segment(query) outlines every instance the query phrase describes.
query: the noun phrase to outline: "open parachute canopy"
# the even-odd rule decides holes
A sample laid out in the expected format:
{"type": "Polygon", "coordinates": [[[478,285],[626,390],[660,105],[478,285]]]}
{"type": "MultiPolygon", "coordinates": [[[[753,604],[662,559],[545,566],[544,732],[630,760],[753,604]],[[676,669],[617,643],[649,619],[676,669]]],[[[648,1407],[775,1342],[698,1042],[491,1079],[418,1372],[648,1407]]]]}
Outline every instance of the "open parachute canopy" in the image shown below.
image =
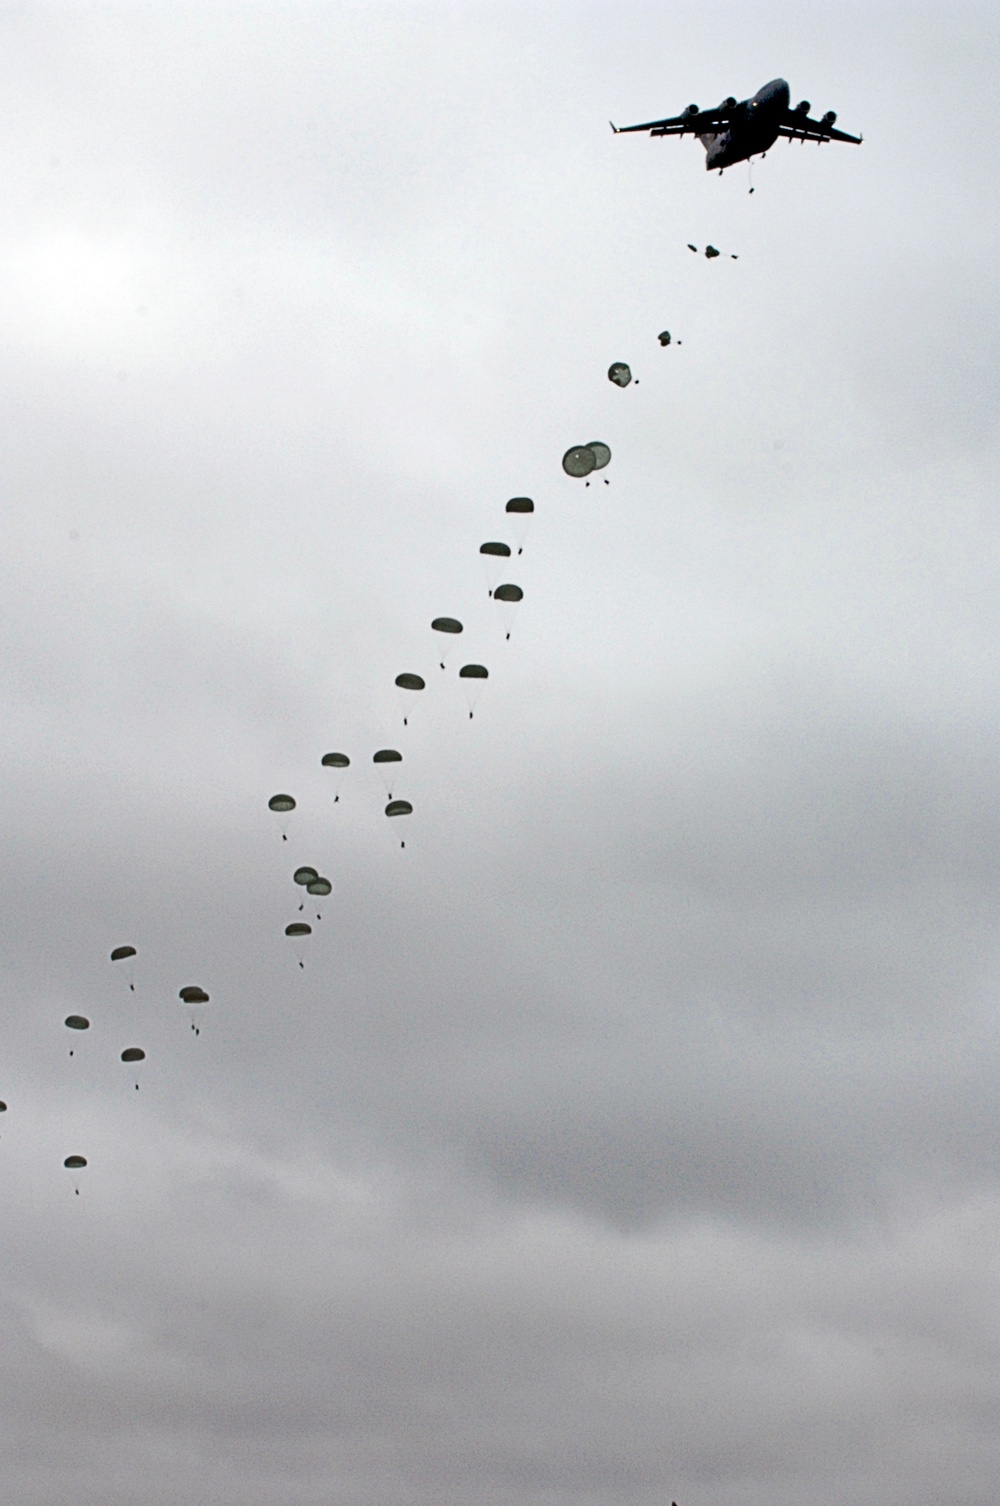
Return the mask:
{"type": "Polygon", "coordinates": [[[332,893],[332,885],[330,881],[322,876],[318,876],[315,880],[311,881],[306,887],[307,893],[312,896],[326,897],[332,893]]]}
{"type": "Polygon", "coordinates": [[[611,457],[611,450],[607,445],[599,441],[589,441],[586,448],[593,453],[595,460],[595,468],[598,469],[604,468],[610,461],[611,457]]]}
{"type": "Polygon", "coordinates": [[[373,756],[373,763],[378,764],[382,764],[393,763],[402,761],[402,754],[396,750],[387,748],[378,750],[373,756]]]}
{"type": "Polygon", "coordinates": [[[402,689],[417,691],[421,690],[425,688],[425,680],[418,674],[405,672],[397,676],[395,680],[395,685],[402,689]]]}
{"type": "Polygon", "coordinates": [[[589,474],[596,468],[597,461],[592,449],[586,446],[573,446],[563,455],[562,464],[565,473],[574,478],[581,478],[589,474]]]}
{"type": "Polygon", "coordinates": [[[7,1111],[7,1105],[5,1101],[0,1100],[0,1113],[7,1111]]]}
{"type": "Polygon", "coordinates": [[[607,375],[610,381],[622,388],[627,387],[632,380],[632,374],[629,366],[623,362],[614,362],[609,368],[607,375]]]}
{"type": "Polygon", "coordinates": [[[126,945],[114,948],[110,954],[110,960],[114,962],[126,959],[137,955],[136,947],[126,945]]]}
{"type": "Polygon", "coordinates": [[[284,814],[290,812],[296,808],[296,801],[291,795],[280,793],[272,796],[267,803],[271,811],[284,814]]]}
{"type": "Polygon", "coordinates": [[[476,664],[467,664],[460,669],[459,673],[459,677],[465,679],[488,679],[488,670],[484,666],[476,664]]]}
{"type": "Polygon", "coordinates": [[[433,620],[431,624],[432,630],[443,633],[450,634],[460,634],[463,630],[463,626],[461,622],[456,619],[448,617],[438,617],[433,620]]]}
{"type": "Polygon", "coordinates": [[[142,1048],[132,1047],[122,1051],[120,1060],[124,1063],[134,1063],[145,1059],[145,1053],[142,1048]]]}
{"type": "Polygon", "coordinates": [[[210,1002],[209,995],[200,986],[185,986],[179,990],[179,998],[186,1004],[201,1004],[210,1002]]]}
{"type": "Polygon", "coordinates": [[[285,927],[285,935],[292,938],[302,937],[307,936],[312,934],[312,928],[308,923],[302,922],[294,922],[285,927]]]}
{"type": "Polygon", "coordinates": [[[80,1015],[72,1014],[66,1017],[64,1023],[67,1028],[78,1031],[84,1031],[89,1029],[90,1020],[80,1015]]]}
{"type": "Polygon", "coordinates": [[[339,752],[331,752],[324,755],[321,760],[321,767],[330,767],[340,769],[348,767],[350,763],[350,759],[346,754],[339,752]]]}
{"type": "Polygon", "coordinates": [[[66,1169],[76,1170],[86,1167],[88,1163],[85,1157],[78,1155],[73,1155],[66,1157],[63,1164],[66,1169]]]}
{"type": "Polygon", "coordinates": [[[317,870],[309,866],[302,866],[295,871],[293,875],[293,881],[300,886],[306,886],[319,878],[319,874],[317,870]]]}
{"type": "Polygon", "coordinates": [[[496,541],[490,541],[482,544],[479,552],[484,555],[487,555],[506,558],[511,556],[511,549],[507,544],[496,541]]]}
{"type": "Polygon", "coordinates": [[[385,816],[390,817],[412,814],[413,808],[412,804],[405,800],[394,800],[389,802],[385,808],[385,816]]]}
{"type": "Polygon", "coordinates": [[[534,512],[534,504],[532,499],[525,497],[516,497],[511,499],[507,502],[505,510],[507,513],[522,514],[529,514],[534,512]]]}
{"type": "Polygon", "coordinates": [[[669,330],[663,330],[658,336],[659,343],[664,347],[671,345],[671,334],[669,330]]]}
{"type": "Polygon", "coordinates": [[[502,602],[513,603],[520,602],[523,598],[523,590],[518,586],[510,583],[498,586],[493,593],[494,600],[502,602]]]}

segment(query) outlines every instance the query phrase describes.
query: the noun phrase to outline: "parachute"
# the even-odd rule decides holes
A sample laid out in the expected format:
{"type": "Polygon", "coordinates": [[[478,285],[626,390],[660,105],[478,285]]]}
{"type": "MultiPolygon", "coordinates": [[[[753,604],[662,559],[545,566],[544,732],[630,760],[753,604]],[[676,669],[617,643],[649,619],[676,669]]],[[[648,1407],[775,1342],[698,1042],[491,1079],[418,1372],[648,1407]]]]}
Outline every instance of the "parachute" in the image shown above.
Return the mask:
{"type": "Polygon", "coordinates": [[[627,387],[632,380],[632,373],[626,362],[615,362],[610,367],[607,374],[610,381],[622,388],[627,387]]]}
{"type": "MultiPolygon", "coordinates": [[[[63,1163],[64,1168],[72,1171],[76,1171],[85,1168],[88,1164],[85,1157],[78,1155],[71,1155],[66,1157],[63,1163]]],[[[79,1195],[79,1187],[75,1185],[75,1177],[74,1180],[74,1191],[77,1196],[79,1195]]]]}
{"type": "Polygon", "coordinates": [[[136,947],[128,945],[114,947],[110,954],[110,960],[115,963],[125,961],[130,963],[125,971],[130,992],[135,992],[134,969],[134,964],[131,960],[137,956],[136,947]]]}
{"type": "Polygon", "coordinates": [[[596,441],[589,441],[586,447],[594,454],[596,469],[602,469],[608,464],[611,458],[611,451],[609,447],[602,442],[596,441]]]}
{"type": "Polygon", "coordinates": [[[332,893],[332,883],[324,877],[318,877],[307,885],[307,893],[312,896],[326,897],[332,893]]]}
{"type": "Polygon", "coordinates": [[[297,869],[293,875],[293,880],[297,885],[306,886],[313,882],[319,878],[318,870],[308,866],[304,866],[297,869]]]}
{"type": "Polygon", "coordinates": [[[576,478],[582,478],[595,469],[597,462],[593,450],[586,446],[573,446],[564,455],[562,461],[563,468],[567,475],[576,478]]]}
{"type": "Polygon", "coordinates": [[[467,685],[467,699],[469,707],[469,720],[473,719],[475,705],[478,701],[481,690],[481,682],[488,678],[488,670],[484,666],[477,664],[466,664],[459,672],[459,678],[471,683],[467,685]]]}
{"type": "Polygon", "coordinates": [[[492,595],[493,589],[499,577],[501,567],[492,561],[506,559],[511,557],[512,551],[508,544],[498,541],[487,541],[480,546],[480,554],[483,558],[484,572],[489,594],[492,595]]]}
{"type": "MultiPolygon", "coordinates": [[[[136,1047],[130,1047],[122,1051],[120,1060],[127,1064],[137,1063],[145,1060],[145,1052],[142,1048],[136,1047]]],[[[135,1088],[137,1092],[139,1089],[139,1082],[135,1081],[135,1088]]]]}
{"type": "MultiPolygon", "coordinates": [[[[285,793],[279,793],[272,796],[268,802],[268,806],[271,811],[283,817],[296,809],[296,803],[294,797],[285,793]]],[[[287,842],[287,832],[282,829],[282,840],[287,842]]],[[[282,828],[286,825],[283,820],[282,828]]]]}
{"type": "MultiPolygon", "coordinates": [[[[397,676],[394,683],[402,691],[422,691],[425,687],[425,681],[419,674],[405,672],[397,676]]],[[[404,715],[403,722],[404,726],[408,725],[408,716],[404,715]]]]}
{"type": "Polygon", "coordinates": [[[201,988],[197,986],[185,986],[179,990],[179,997],[185,1004],[204,1004],[210,1002],[210,996],[201,988]]]}
{"type": "Polygon", "coordinates": [[[295,950],[300,969],[304,967],[303,951],[305,939],[312,935],[312,927],[306,922],[294,922],[285,927],[285,935],[295,942],[295,950]]]}
{"type": "Polygon", "coordinates": [[[664,330],[657,337],[661,346],[665,347],[671,345],[671,336],[670,331],[664,330]]]}
{"type": "Polygon", "coordinates": [[[721,254],[718,249],[711,245],[707,245],[705,251],[705,257],[708,259],[713,259],[717,257],[721,254]]]}
{"type": "Polygon", "coordinates": [[[504,605],[505,609],[503,614],[506,631],[506,640],[510,639],[513,622],[513,613],[512,608],[523,599],[523,589],[512,583],[499,585],[494,591],[493,596],[494,600],[504,605]]]}
{"type": "MultiPolygon", "coordinates": [[[[65,1018],[64,1023],[66,1028],[76,1031],[85,1031],[89,1029],[90,1023],[88,1019],[80,1015],[72,1014],[65,1018]]],[[[74,1054],[74,1050],[70,1049],[69,1054],[71,1058],[74,1054]]]]}
{"type": "Polygon", "coordinates": [[[385,816],[390,817],[412,814],[413,808],[412,804],[405,800],[394,800],[389,802],[385,808],[385,816]]]}
{"type": "Polygon", "coordinates": [[[513,497],[507,502],[505,510],[507,514],[519,515],[524,519],[517,531],[518,555],[522,554],[528,531],[534,511],[534,503],[531,498],[523,497],[513,497]]]}
{"type": "MultiPolygon", "coordinates": [[[[321,757],[321,766],[341,771],[350,766],[350,758],[342,752],[329,752],[321,757]]],[[[338,803],[340,798],[339,781],[334,785],[334,803],[338,803]]]]}
{"type": "Polygon", "coordinates": [[[373,763],[379,766],[385,785],[387,797],[392,799],[392,792],[393,772],[392,767],[402,761],[402,755],[395,749],[385,748],[377,751],[373,756],[373,763]]]}
{"type": "MultiPolygon", "coordinates": [[[[463,631],[463,624],[456,619],[448,617],[439,617],[432,620],[431,627],[433,631],[447,635],[460,635],[463,631]]],[[[451,645],[442,651],[442,657],[439,662],[442,670],[446,667],[444,662],[451,645]]]]}

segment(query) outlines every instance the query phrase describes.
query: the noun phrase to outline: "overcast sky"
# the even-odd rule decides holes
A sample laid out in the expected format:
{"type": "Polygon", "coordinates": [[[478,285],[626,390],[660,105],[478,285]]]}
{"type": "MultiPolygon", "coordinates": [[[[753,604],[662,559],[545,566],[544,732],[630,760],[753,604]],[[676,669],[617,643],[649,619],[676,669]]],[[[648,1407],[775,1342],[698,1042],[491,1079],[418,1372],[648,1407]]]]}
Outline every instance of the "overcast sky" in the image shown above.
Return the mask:
{"type": "Polygon", "coordinates": [[[0,663],[4,734],[0,1196],[0,1497],[20,1506],[995,1506],[1000,1475],[1000,822],[996,10],[985,5],[629,4],[0,5],[0,663]],[[708,176],[698,143],[612,135],[609,127],[750,94],[778,74],[864,146],[776,146],[763,162],[708,176]],[[508,644],[484,580],[479,543],[512,538],[503,506],[515,494],[536,501],[524,554],[506,567],[525,592],[508,644]],[[306,862],[335,882],[299,966],[283,927],[300,916],[292,869],[306,862]],[[589,488],[560,470],[566,448],[600,437],[614,457],[589,488]],[[415,812],[390,823],[372,752],[403,751],[394,790],[415,812]],[[491,670],[471,721],[455,669],[472,660],[491,670]],[[197,1038],[176,993],[188,983],[211,993],[197,1038]],[[442,673],[432,616],[466,623],[442,673]],[[134,994],[107,955],[121,943],[139,948],[134,994]],[[398,672],[427,677],[404,729],[398,672]],[[286,843],[266,800],[295,794],[286,843]],[[353,760],[339,782],[319,758],[335,748],[353,760]],[[147,1050],[137,1078],[118,1058],[129,1044],[147,1050]],[[622,391],[605,378],[615,359],[638,379],[622,391]]]}

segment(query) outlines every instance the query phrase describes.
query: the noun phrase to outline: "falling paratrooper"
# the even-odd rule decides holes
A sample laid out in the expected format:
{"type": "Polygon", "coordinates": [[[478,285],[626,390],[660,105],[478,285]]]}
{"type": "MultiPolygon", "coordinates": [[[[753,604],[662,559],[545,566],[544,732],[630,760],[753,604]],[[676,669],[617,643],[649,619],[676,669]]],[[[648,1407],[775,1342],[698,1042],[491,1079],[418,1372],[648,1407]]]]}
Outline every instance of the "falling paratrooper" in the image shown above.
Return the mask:
{"type": "MultiPolygon", "coordinates": [[[[70,1155],[64,1159],[63,1165],[65,1169],[72,1171],[80,1170],[86,1167],[88,1163],[86,1158],[80,1155],[70,1155]]],[[[79,1196],[79,1188],[76,1184],[76,1180],[74,1177],[74,1190],[76,1195],[79,1196]]]]}
{"type": "Polygon", "coordinates": [[[483,682],[488,678],[488,671],[486,667],[479,664],[467,664],[460,669],[459,678],[467,682],[467,696],[469,708],[469,720],[473,719],[475,706],[478,701],[483,682]]]}
{"type": "MultiPolygon", "coordinates": [[[[436,617],[431,624],[432,630],[445,635],[456,636],[463,632],[463,625],[458,619],[447,617],[436,617]]],[[[442,651],[442,657],[439,663],[442,670],[446,668],[444,661],[452,645],[442,651]]]]}
{"type": "Polygon", "coordinates": [[[286,926],[284,934],[296,943],[295,949],[300,969],[304,969],[303,949],[305,941],[312,933],[311,925],[305,922],[294,922],[286,926]]]}
{"type": "Polygon", "coordinates": [[[373,764],[378,766],[385,783],[387,798],[392,800],[392,793],[391,784],[392,780],[391,771],[392,767],[402,762],[402,755],[398,750],[390,748],[384,748],[376,751],[373,757],[373,764]]]}
{"type": "MultiPolygon", "coordinates": [[[[65,1018],[64,1023],[65,1027],[74,1031],[87,1031],[90,1027],[90,1023],[88,1019],[81,1015],[71,1014],[65,1018]]],[[[69,1051],[70,1058],[74,1055],[74,1051],[71,1047],[69,1051]]]]}
{"type": "MultiPolygon", "coordinates": [[[[398,799],[389,801],[385,808],[385,812],[386,817],[393,818],[409,815],[413,813],[413,806],[409,801],[401,799],[398,799]]],[[[405,840],[401,840],[400,847],[405,849],[405,840]]]]}
{"type": "MultiPolygon", "coordinates": [[[[293,796],[285,793],[279,793],[272,796],[268,802],[268,808],[277,815],[284,816],[295,810],[296,802],[293,796]]],[[[287,832],[282,829],[282,840],[287,842],[287,832]]],[[[286,824],[282,821],[282,828],[286,824]]]]}
{"type": "Polygon", "coordinates": [[[526,497],[515,497],[508,500],[504,511],[509,515],[521,517],[523,521],[517,533],[517,540],[518,544],[517,553],[519,557],[523,552],[528,530],[535,510],[533,499],[526,497]]]}
{"type": "MultiPolygon", "coordinates": [[[[394,683],[401,691],[414,692],[422,691],[425,687],[425,681],[418,673],[405,672],[397,675],[394,683]]],[[[403,722],[404,727],[408,725],[408,716],[404,713],[403,722]]]]}
{"type": "Polygon", "coordinates": [[[506,630],[506,641],[510,639],[513,620],[513,612],[508,610],[523,600],[524,593],[521,587],[512,583],[507,583],[497,586],[493,593],[493,600],[505,605],[508,609],[504,614],[506,630]]]}
{"type": "Polygon", "coordinates": [[[490,563],[489,561],[509,559],[512,553],[510,546],[504,542],[493,540],[482,543],[479,553],[483,558],[484,568],[488,590],[488,595],[492,597],[494,587],[498,579],[501,567],[490,563]]]}
{"type": "Polygon", "coordinates": [[[129,966],[126,972],[130,992],[135,992],[134,981],[134,964],[131,960],[137,956],[137,950],[134,946],[125,945],[114,948],[110,954],[110,960],[114,963],[129,961],[129,966]]]}
{"type": "MultiPolygon", "coordinates": [[[[347,755],[341,752],[330,752],[323,755],[321,759],[321,767],[334,769],[341,771],[349,767],[350,759],[347,755]]],[[[334,792],[334,803],[338,803],[340,798],[339,785],[334,792]]]]}
{"type": "MultiPolygon", "coordinates": [[[[145,1060],[145,1051],[139,1047],[129,1047],[122,1051],[120,1060],[124,1063],[131,1064],[145,1060]]],[[[135,1086],[135,1090],[139,1091],[139,1083],[136,1079],[135,1086]]]]}
{"type": "Polygon", "coordinates": [[[181,1000],[190,1010],[190,1027],[196,1036],[200,1035],[200,1015],[196,1014],[196,1010],[210,1002],[210,995],[199,986],[190,985],[180,988],[178,996],[181,1000]]]}

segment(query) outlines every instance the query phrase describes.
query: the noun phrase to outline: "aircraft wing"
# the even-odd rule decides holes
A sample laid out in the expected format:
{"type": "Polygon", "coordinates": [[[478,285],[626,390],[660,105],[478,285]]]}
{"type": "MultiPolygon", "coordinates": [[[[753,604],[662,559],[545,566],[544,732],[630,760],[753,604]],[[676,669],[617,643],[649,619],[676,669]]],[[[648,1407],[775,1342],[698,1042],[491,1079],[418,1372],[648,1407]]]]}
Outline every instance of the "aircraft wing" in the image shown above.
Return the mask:
{"type": "Polygon", "coordinates": [[[729,122],[731,114],[730,109],[724,106],[713,110],[699,111],[687,111],[676,117],[624,127],[618,127],[611,122],[614,133],[625,133],[643,131],[649,131],[652,136],[681,135],[689,133],[704,134],[720,130],[729,122]]]}
{"type": "Polygon", "coordinates": [[[814,120],[796,111],[788,110],[779,128],[779,135],[788,138],[820,143],[832,140],[860,144],[863,139],[848,134],[835,128],[832,123],[814,120]]]}

